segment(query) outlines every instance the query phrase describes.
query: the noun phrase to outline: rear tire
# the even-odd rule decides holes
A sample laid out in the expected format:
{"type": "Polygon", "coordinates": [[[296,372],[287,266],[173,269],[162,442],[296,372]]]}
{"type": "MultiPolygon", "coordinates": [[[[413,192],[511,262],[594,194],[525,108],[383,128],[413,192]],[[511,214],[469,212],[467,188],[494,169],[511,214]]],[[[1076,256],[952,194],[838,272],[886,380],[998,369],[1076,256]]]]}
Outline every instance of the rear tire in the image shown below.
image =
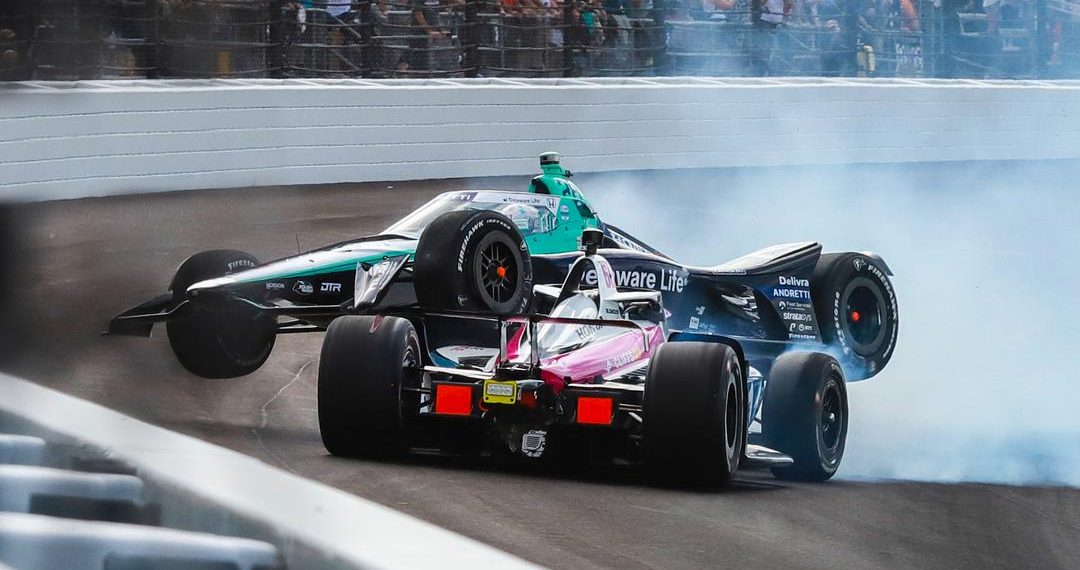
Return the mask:
{"type": "Polygon", "coordinates": [[[414,368],[420,365],[420,348],[416,331],[408,320],[396,317],[360,316],[342,316],[332,322],[326,333],[320,357],[317,398],[320,433],[325,447],[332,455],[349,456],[386,457],[402,454],[409,447],[408,424],[411,413],[419,409],[419,394],[402,388],[419,388],[422,373],[414,368]]]}
{"type": "Polygon", "coordinates": [[[745,378],[736,352],[729,346],[716,343],[688,342],[672,342],[662,345],[652,359],[645,384],[644,405],[644,449],[646,469],[655,477],[666,482],[697,484],[725,483],[730,480],[737,469],[745,448],[746,428],[745,378]]]}
{"type": "MultiPolygon", "coordinates": [[[[231,378],[250,374],[262,366],[271,353],[276,340],[277,319],[241,302],[229,301],[212,307],[195,305],[192,314],[166,323],[166,329],[170,345],[179,362],[189,371],[204,378],[231,378]]],[[[249,253],[233,250],[211,250],[195,254],[183,262],[175,274],[170,287],[175,301],[185,299],[187,287],[195,283],[257,266],[259,261],[249,253]]]]}
{"type": "Polygon", "coordinates": [[[531,260],[523,236],[510,219],[500,213],[484,210],[463,210],[445,213],[434,220],[423,232],[417,245],[414,268],[414,284],[419,304],[428,309],[485,312],[503,315],[525,313],[532,299],[533,277],[531,260]]]}
{"type": "Polygon", "coordinates": [[[823,341],[837,349],[837,356],[849,381],[869,378],[881,371],[891,358],[895,348],[898,330],[898,310],[895,292],[884,268],[871,257],[857,253],[836,253],[821,256],[815,268],[811,284],[816,313],[823,341]]]}
{"type": "Polygon", "coordinates": [[[781,355],[773,365],[768,378],[762,412],[763,434],[767,446],[792,457],[795,461],[791,466],[771,468],[772,472],[778,479],[817,482],[828,480],[836,473],[843,456],[848,425],[848,412],[846,388],[842,369],[836,359],[827,354],[810,352],[797,352],[781,355]]]}

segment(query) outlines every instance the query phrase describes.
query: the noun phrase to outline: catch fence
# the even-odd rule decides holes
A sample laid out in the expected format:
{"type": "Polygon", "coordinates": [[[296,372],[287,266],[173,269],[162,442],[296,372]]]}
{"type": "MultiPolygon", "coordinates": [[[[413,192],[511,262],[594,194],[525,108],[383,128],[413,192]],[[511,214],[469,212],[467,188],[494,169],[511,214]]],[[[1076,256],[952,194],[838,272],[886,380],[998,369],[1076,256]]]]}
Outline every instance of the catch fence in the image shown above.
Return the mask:
{"type": "Polygon", "coordinates": [[[956,8],[937,0],[490,0],[8,0],[0,8],[0,80],[43,79],[242,77],[568,77],[686,75],[725,76],[866,76],[871,77],[1080,78],[1080,0],[974,0],[956,8]]]}

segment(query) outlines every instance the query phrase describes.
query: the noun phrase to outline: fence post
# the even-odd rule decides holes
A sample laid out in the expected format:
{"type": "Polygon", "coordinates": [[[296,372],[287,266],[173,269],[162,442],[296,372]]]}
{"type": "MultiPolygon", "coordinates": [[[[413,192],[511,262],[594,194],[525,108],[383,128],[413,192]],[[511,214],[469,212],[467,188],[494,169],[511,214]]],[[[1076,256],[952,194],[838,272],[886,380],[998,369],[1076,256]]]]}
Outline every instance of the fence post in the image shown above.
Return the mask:
{"type": "Polygon", "coordinates": [[[654,0],[653,6],[654,34],[651,34],[649,49],[650,55],[653,59],[653,67],[655,75],[668,75],[666,58],[667,58],[668,31],[666,25],[666,0],[654,0]]]}
{"type": "Polygon", "coordinates": [[[465,71],[466,77],[477,77],[479,68],[479,47],[480,29],[479,6],[480,0],[466,0],[464,12],[464,24],[463,35],[461,39],[464,49],[462,67],[465,71]]]}
{"type": "Polygon", "coordinates": [[[573,54],[574,48],[572,40],[575,36],[570,33],[572,27],[576,24],[571,22],[573,11],[572,2],[564,2],[562,18],[563,50],[562,49],[563,60],[562,64],[563,70],[563,77],[570,77],[574,76],[573,61],[573,54]]]}
{"type": "Polygon", "coordinates": [[[267,20],[269,24],[269,36],[267,45],[265,49],[265,59],[268,65],[269,76],[273,78],[282,78],[286,77],[285,39],[283,15],[284,11],[284,0],[270,0],[267,5],[267,20]]]}
{"type": "Polygon", "coordinates": [[[1035,66],[1035,77],[1042,78],[1047,75],[1047,66],[1051,51],[1051,40],[1050,35],[1052,32],[1047,11],[1046,0],[1036,0],[1035,55],[1036,59],[1035,66]]]}
{"type": "Polygon", "coordinates": [[[361,63],[363,70],[363,77],[371,77],[375,69],[375,58],[373,42],[374,30],[374,23],[371,6],[372,2],[368,1],[364,1],[355,6],[358,8],[361,25],[359,28],[361,39],[361,63]]]}
{"type": "Polygon", "coordinates": [[[844,30],[846,35],[844,42],[844,48],[848,55],[843,66],[839,71],[838,76],[854,76],[858,75],[859,64],[858,63],[858,53],[859,49],[858,40],[858,19],[860,4],[859,0],[853,0],[846,3],[844,30]]]}

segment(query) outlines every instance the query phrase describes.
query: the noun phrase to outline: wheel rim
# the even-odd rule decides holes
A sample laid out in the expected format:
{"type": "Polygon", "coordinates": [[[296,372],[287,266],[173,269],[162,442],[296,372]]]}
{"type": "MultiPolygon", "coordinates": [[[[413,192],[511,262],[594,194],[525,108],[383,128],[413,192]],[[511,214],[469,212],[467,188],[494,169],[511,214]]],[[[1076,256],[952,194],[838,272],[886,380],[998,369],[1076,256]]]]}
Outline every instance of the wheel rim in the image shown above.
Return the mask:
{"type": "Polygon", "coordinates": [[[885,301],[878,286],[867,278],[859,278],[852,281],[844,291],[840,308],[844,312],[840,316],[842,329],[852,348],[856,353],[865,356],[873,354],[879,347],[885,335],[886,308],[885,301]]]}
{"type": "Polygon", "coordinates": [[[826,387],[822,399],[822,406],[819,421],[819,428],[823,444],[826,451],[826,456],[831,459],[832,455],[837,451],[841,440],[844,422],[842,400],[839,388],[834,381],[830,381],[826,387]]]}
{"type": "Polygon", "coordinates": [[[512,301],[517,291],[519,268],[515,252],[511,244],[496,234],[491,234],[479,243],[474,259],[474,277],[477,289],[484,302],[493,309],[512,301]]]}

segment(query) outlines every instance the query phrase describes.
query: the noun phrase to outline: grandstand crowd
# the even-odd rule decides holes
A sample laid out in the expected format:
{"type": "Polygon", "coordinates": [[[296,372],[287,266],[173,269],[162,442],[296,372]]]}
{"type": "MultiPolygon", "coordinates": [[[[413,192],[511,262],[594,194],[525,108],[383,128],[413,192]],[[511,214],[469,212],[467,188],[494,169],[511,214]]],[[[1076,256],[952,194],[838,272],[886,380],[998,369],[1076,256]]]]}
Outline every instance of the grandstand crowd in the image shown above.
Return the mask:
{"type": "Polygon", "coordinates": [[[276,77],[564,77],[682,75],[731,76],[847,76],[999,78],[1080,78],[1080,0],[287,0],[5,0],[0,3],[0,80],[56,80],[121,78],[276,77]]]}

